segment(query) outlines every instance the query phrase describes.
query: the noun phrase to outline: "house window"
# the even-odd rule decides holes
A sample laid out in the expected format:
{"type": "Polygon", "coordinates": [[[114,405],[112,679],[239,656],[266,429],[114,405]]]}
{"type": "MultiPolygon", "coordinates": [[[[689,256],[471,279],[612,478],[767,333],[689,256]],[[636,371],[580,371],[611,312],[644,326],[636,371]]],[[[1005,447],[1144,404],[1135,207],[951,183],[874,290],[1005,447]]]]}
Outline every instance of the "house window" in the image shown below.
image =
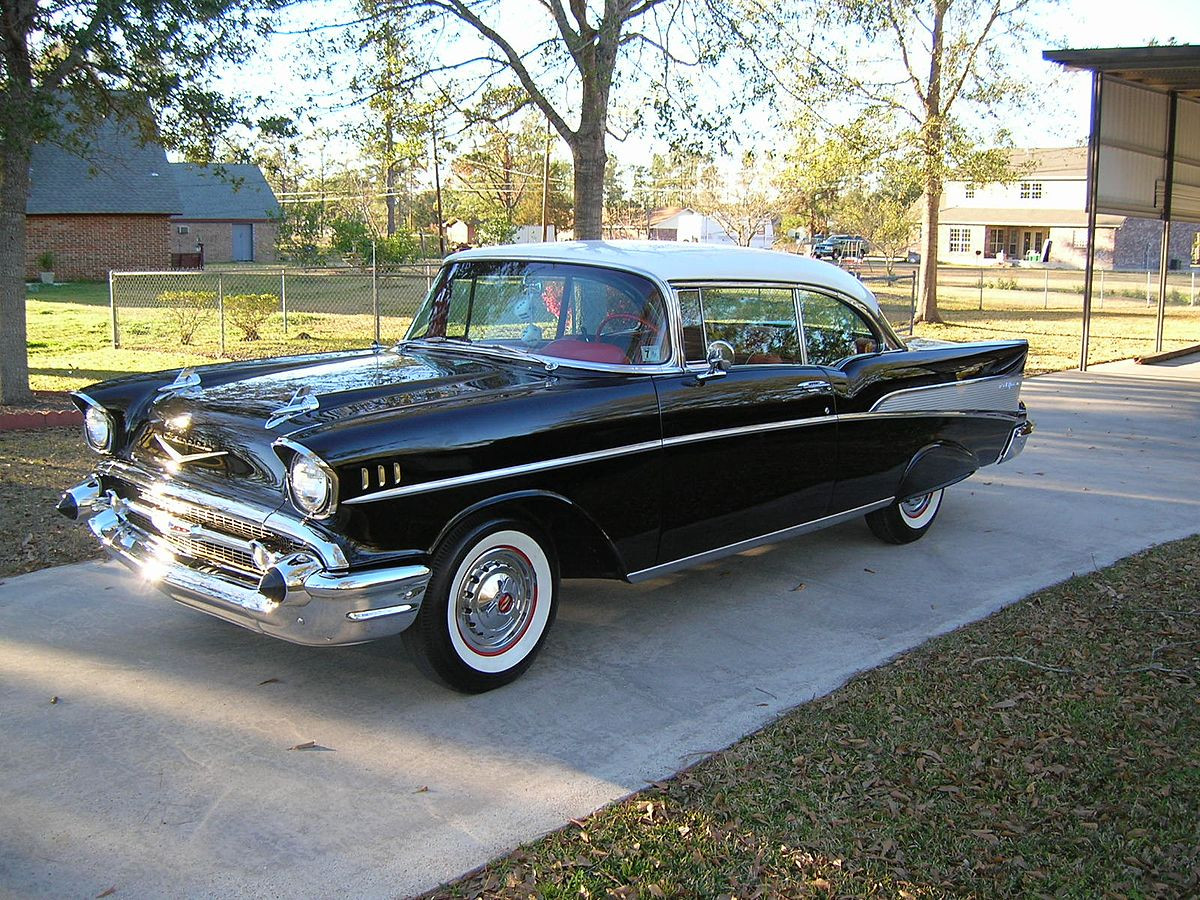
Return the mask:
{"type": "Polygon", "coordinates": [[[177,234],[182,235],[186,235],[190,233],[190,226],[184,225],[177,225],[177,234]]]}
{"type": "Polygon", "coordinates": [[[970,230],[966,228],[949,228],[949,252],[954,253],[962,253],[969,252],[970,248],[970,230]]]}
{"type": "Polygon", "coordinates": [[[976,195],[976,185],[972,183],[968,183],[965,187],[965,197],[968,199],[974,199],[976,195]]]}
{"type": "Polygon", "coordinates": [[[1041,199],[1043,195],[1043,184],[1040,182],[1020,182],[1020,199],[1041,199]]]}

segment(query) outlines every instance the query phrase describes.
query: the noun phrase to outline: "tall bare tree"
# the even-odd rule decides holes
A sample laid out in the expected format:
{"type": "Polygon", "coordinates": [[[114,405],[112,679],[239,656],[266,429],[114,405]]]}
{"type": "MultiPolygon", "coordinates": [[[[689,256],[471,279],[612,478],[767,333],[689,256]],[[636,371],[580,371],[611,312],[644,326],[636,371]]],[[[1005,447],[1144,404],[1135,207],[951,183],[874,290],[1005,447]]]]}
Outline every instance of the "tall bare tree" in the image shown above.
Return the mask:
{"type": "Polygon", "coordinates": [[[0,402],[21,402],[29,397],[25,317],[26,207],[30,189],[30,158],[35,142],[57,142],[82,153],[89,132],[108,116],[122,117],[145,138],[154,137],[164,120],[178,144],[211,145],[215,136],[237,117],[237,107],[204,87],[214,63],[243,58],[264,24],[252,0],[16,0],[0,3],[0,197],[0,402]]]}
{"type": "Polygon", "coordinates": [[[918,320],[941,322],[937,304],[938,217],[945,180],[950,173],[981,182],[1003,179],[1005,162],[1003,153],[979,150],[1006,142],[997,112],[1030,97],[1028,77],[1014,70],[1018,50],[1034,33],[1034,12],[1052,0],[832,0],[819,8],[816,27],[802,57],[810,98],[816,97],[897,114],[907,124],[908,140],[916,148],[922,188],[922,250],[918,320]]]}
{"type": "Polygon", "coordinates": [[[478,90],[497,81],[518,84],[566,144],[572,153],[576,237],[601,238],[610,116],[614,91],[619,85],[654,92],[654,103],[646,103],[663,119],[683,117],[680,93],[669,89],[684,69],[713,62],[723,48],[710,5],[702,0],[603,0],[594,4],[578,0],[544,0],[515,7],[488,0],[378,0],[382,6],[403,14],[413,30],[433,36],[453,26],[471,39],[412,41],[436,49],[438,56],[425,61],[425,76],[437,81],[442,91],[478,90]]]}

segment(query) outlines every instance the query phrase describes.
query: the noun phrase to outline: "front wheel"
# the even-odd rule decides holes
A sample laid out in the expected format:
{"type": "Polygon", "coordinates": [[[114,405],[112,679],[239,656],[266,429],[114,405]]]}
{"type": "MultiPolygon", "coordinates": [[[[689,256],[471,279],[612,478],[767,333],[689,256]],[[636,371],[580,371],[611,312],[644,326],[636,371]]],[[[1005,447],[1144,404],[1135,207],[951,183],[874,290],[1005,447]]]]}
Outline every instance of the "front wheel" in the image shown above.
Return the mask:
{"type": "Polygon", "coordinates": [[[464,525],[450,534],[433,557],[433,573],[417,620],[404,634],[405,641],[423,669],[459,691],[477,694],[504,685],[520,676],[528,668],[544,642],[556,615],[558,564],[547,540],[534,528],[513,520],[493,520],[464,525]]]}
{"type": "Polygon", "coordinates": [[[872,532],[882,541],[894,544],[904,544],[912,542],[923,536],[933,523],[941,504],[944,488],[923,495],[894,502],[887,507],[867,514],[865,518],[872,532]]]}

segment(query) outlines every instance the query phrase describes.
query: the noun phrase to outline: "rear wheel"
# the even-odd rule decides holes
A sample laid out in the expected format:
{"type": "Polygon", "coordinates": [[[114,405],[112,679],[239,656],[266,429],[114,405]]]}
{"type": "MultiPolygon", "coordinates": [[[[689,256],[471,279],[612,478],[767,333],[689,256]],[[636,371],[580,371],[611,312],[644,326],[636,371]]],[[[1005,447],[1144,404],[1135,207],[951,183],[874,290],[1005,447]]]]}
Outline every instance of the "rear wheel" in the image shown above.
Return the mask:
{"type": "Polygon", "coordinates": [[[404,634],[406,643],[423,669],[459,691],[471,693],[484,692],[516,679],[529,667],[545,640],[556,613],[558,565],[548,542],[536,529],[514,520],[493,520],[464,525],[450,534],[434,556],[433,573],[417,620],[404,634]]]}
{"type": "Polygon", "coordinates": [[[869,513],[865,517],[872,532],[880,539],[887,543],[902,544],[914,541],[923,536],[933,523],[941,504],[944,488],[922,495],[894,502],[886,508],[869,513]]]}

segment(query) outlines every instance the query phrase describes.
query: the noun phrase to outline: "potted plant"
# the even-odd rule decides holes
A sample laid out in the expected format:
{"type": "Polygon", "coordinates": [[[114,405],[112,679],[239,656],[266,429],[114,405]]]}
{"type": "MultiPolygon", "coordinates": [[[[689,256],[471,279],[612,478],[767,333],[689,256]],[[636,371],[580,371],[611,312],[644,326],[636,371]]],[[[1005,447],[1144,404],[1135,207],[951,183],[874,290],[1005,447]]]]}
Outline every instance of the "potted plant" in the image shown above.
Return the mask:
{"type": "Polygon", "coordinates": [[[45,284],[53,284],[55,280],[54,265],[54,254],[48,250],[41,253],[38,257],[37,261],[40,268],[39,277],[41,282],[45,284]]]}

